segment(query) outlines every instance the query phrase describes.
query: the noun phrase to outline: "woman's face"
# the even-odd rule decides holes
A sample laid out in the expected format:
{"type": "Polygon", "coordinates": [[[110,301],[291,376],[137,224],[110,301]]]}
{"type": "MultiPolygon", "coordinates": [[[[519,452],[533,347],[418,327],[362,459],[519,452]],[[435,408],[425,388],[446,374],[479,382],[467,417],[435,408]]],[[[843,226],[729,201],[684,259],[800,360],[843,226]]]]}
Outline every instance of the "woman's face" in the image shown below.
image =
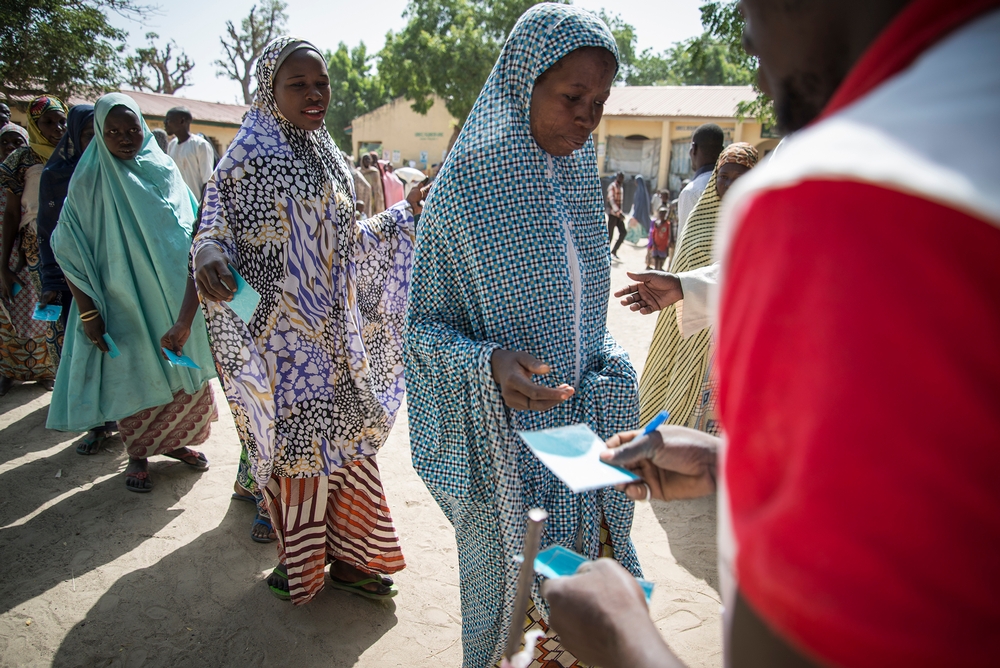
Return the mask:
{"type": "Polygon", "coordinates": [[[9,131],[0,136],[0,161],[4,160],[16,149],[27,145],[22,135],[14,131],[9,131]]]}
{"type": "Polygon", "coordinates": [[[95,135],[95,131],[93,117],[85,122],[81,131],[80,142],[80,153],[86,150],[95,135]]]}
{"type": "Polygon", "coordinates": [[[735,163],[726,163],[719,168],[716,180],[716,189],[720,201],[734,182],[750,170],[743,165],[735,163]]]}
{"type": "Polygon", "coordinates": [[[616,71],[616,63],[612,53],[600,47],[585,47],[576,50],[559,60],[535,81],[530,104],[530,127],[533,138],[544,151],[557,156],[566,156],[583,147],[601,121],[604,103],[608,99],[616,71]]]}
{"type": "Polygon", "coordinates": [[[318,130],[323,127],[326,111],[330,101],[331,93],[327,66],[320,54],[311,49],[299,49],[288,56],[275,75],[274,90],[275,99],[279,110],[285,118],[298,128],[308,131],[318,130]]]}
{"type": "Polygon", "coordinates": [[[105,144],[112,155],[121,160],[131,160],[137,155],[143,143],[144,134],[141,123],[135,113],[123,105],[116,105],[108,114],[104,121],[103,138],[105,144]]]}
{"type": "Polygon", "coordinates": [[[65,113],[60,109],[50,109],[43,114],[36,123],[39,131],[45,139],[46,139],[53,145],[57,144],[66,131],[67,125],[67,118],[65,113]]]}

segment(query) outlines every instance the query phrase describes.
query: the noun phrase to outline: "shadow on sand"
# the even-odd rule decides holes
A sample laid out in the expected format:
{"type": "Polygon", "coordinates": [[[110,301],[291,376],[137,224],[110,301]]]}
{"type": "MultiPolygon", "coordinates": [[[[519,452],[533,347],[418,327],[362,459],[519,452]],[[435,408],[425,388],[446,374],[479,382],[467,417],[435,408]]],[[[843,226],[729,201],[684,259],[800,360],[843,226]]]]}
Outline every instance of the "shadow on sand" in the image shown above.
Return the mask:
{"type": "Polygon", "coordinates": [[[243,503],[234,501],[220,524],[148,568],[131,572],[118,580],[75,627],[69,631],[51,663],[57,668],[81,666],[232,666],[243,668],[258,666],[354,666],[361,654],[397,623],[394,603],[367,600],[327,588],[307,605],[297,607],[273,597],[266,586],[260,567],[274,566],[275,548],[250,543],[247,518],[251,516],[243,503]]]}
{"type": "Polygon", "coordinates": [[[654,513],[667,536],[672,554],[679,564],[694,576],[703,580],[718,593],[719,583],[717,559],[716,508],[716,495],[699,499],[664,503],[656,501],[652,502],[654,513]]]}

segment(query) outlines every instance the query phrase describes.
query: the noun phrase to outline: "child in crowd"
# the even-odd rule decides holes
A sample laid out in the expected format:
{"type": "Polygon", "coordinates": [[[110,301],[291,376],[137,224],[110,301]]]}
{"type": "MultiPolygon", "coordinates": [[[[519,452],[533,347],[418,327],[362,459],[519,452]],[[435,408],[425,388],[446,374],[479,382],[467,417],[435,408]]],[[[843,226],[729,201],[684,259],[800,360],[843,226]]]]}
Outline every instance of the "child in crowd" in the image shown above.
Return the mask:
{"type": "Polygon", "coordinates": [[[664,269],[664,265],[668,254],[671,241],[671,225],[667,218],[668,211],[668,207],[660,207],[657,211],[657,217],[650,229],[648,240],[648,245],[653,263],[653,268],[658,271],[664,269]]]}

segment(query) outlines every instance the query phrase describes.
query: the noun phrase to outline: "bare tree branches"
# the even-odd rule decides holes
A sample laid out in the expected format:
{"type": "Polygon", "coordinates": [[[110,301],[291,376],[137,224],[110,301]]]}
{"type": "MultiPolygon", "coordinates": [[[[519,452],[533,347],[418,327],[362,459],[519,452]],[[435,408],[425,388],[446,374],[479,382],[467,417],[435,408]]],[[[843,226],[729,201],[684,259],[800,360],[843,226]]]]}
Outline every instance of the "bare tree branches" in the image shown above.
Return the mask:
{"type": "Polygon", "coordinates": [[[288,19],[286,12],[287,4],[281,0],[264,0],[260,6],[255,5],[241,22],[239,32],[232,21],[227,21],[225,35],[219,38],[226,58],[215,61],[219,74],[241,83],[245,104],[252,104],[255,91],[251,89],[255,62],[269,42],[282,33],[288,19]]]}
{"type": "Polygon", "coordinates": [[[159,39],[158,33],[150,32],[145,35],[150,45],[145,48],[137,48],[134,55],[126,57],[125,64],[128,74],[126,82],[135,89],[173,95],[181,88],[189,84],[187,76],[194,67],[194,63],[181,49],[175,57],[172,50],[178,47],[174,40],[169,41],[162,51],[156,47],[155,40],[159,39]],[[155,78],[155,82],[150,83],[150,74],[155,78]]]}

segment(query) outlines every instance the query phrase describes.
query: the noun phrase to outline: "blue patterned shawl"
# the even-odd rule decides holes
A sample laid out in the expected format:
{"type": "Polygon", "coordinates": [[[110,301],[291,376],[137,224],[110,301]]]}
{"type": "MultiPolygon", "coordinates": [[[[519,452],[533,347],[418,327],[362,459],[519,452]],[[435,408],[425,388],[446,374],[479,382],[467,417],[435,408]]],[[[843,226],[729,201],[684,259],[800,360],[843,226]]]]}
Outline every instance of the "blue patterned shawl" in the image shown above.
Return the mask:
{"type": "Polygon", "coordinates": [[[272,474],[284,477],[327,476],[349,462],[374,455],[386,439],[403,396],[401,340],[413,246],[413,220],[402,203],[375,217],[358,222],[355,214],[353,180],[341,153],[324,127],[311,132],[298,128],[281,115],[272,91],[283,53],[314,46],[291,37],[278,37],[267,46],[256,65],[257,94],[237,134],[206,187],[201,224],[192,249],[192,258],[207,244],[216,244],[262,299],[249,323],[245,323],[224,303],[205,301],[204,306],[216,362],[258,485],[263,488],[272,474]]]}
{"type": "MultiPolygon", "coordinates": [[[[516,567],[512,558],[522,549],[526,510],[538,505],[551,513],[541,547],[555,542],[574,549],[581,536],[583,552],[596,559],[599,552],[601,514],[609,526],[617,558],[635,574],[641,573],[630,538],[633,504],[614,489],[575,495],[542,466],[514,432],[587,422],[602,438],[638,426],[637,376],[626,355],[606,330],[610,261],[601,190],[593,141],[567,157],[550,156],[537,145],[529,130],[529,110],[534,81],[551,65],[577,48],[596,45],[618,55],[610,30],[591,13],[564,5],[540,4],[527,11],[515,26],[430,194],[420,225],[405,337],[411,445],[414,467],[456,527],[464,576],[473,568],[497,571],[499,592],[478,591],[479,601],[468,600],[463,586],[463,625],[493,625],[477,637],[463,628],[467,665],[487,664],[508,616],[516,567]],[[534,379],[550,387],[569,382],[577,391],[569,401],[544,413],[506,409],[491,373],[490,357],[496,348],[526,351],[552,366],[550,375],[534,379]],[[473,563],[462,554],[463,532],[483,531],[468,521],[474,508],[492,507],[500,535],[476,539],[503,541],[503,563],[473,563]],[[503,606],[503,622],[478,621],[488,610],[503,606]]],[[[545,608],[536,591],[535,604],[545,608]]]]}

